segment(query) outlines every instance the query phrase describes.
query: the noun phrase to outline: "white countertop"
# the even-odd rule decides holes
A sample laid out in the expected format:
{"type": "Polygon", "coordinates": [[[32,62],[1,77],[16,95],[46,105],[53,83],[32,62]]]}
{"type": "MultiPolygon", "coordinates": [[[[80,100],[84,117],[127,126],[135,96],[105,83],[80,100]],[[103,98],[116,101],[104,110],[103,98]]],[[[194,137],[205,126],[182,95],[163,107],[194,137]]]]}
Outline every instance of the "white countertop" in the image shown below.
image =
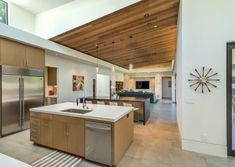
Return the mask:
{"type": "Polygon", "coordinates": [[[38,112],[51,114],[55,114],[60,115],[77,117],[89,119],[104,121],[111,122],[115,122],[117,121],[124,116],[129,113],[133,110],[133,107],[119,106],[105,105],[91,104],[87,104],[87,106],[93,111],[83,114],[74,113],[62,112],[62,110],[71,109],[82,109],[82,103],[79,103],[78,107],[77,105],[76,107],[76,103],[66,102],[67,103],[63,103],[52,105],[39,107],[30,109],[31,112],[38,112]]]}
{"type": "Polygon", "coordinates": [[[29,165],[20,161],[5,155],[0,153],[0,166],[3,167],[33,167],[29,165]]]}

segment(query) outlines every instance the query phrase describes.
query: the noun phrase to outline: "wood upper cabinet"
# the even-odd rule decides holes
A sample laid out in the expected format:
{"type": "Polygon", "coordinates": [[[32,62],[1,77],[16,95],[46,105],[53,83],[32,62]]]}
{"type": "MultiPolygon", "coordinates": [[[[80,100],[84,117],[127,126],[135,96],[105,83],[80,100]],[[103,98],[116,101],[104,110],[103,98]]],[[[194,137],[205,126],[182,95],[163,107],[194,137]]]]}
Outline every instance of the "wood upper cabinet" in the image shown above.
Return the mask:
{"type": "Polygon", "coordinates": [[[27,67],[39,69],[44,69],[45,67],[45,61],[44,50],[37,48],[29,46],[26,46],[26,58],[25,56],[26,65],[27,67]]]}
{"type": "Polygon", "coordinates": [[[0,61],[1,65],[15,66],[18,67],[25,68],[29,68],[44,69],[45,67],[45,57],[44,50],[26,45],[16,42],[6,39],[0,38],[0,61]]]}
{"type": "Polygon", "coordinates": [[[1,47],[0,51],[1,57],[1,64],[6,65],[13,66],[24,67],[25,65],[25,55],[26,51],[25,49],[25,45],[19,43],[4,39],[1,39],[1,47]]]}
{"type": "Polygon", "coordinates": [[[57,68],[50,67],[46,68],[48,69],[48,85],[51,86],[57,85],[57,68]]]}

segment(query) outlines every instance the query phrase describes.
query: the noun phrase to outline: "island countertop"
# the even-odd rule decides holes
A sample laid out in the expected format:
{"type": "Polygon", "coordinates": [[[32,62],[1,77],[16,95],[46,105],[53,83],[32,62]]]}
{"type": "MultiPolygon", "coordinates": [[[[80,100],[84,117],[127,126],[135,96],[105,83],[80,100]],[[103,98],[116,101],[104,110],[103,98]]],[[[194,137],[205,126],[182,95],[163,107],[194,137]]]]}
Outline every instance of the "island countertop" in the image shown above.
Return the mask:
{"type": "Polygon", "coordinates": [[[94,120],[97,120],[109,122],[115,122],[117,121],[124,116],[129,113],[133,110],[133,107],[115,106],[105,105],[91,104],[87,104],[88,108],[93,110],[92,111],[84,114],[75,113],[63,112],[62,113],[63,110],[72,109],[82,109],[82,103],[79,103],[78,107],[76,104],[77,103],[67,102],[66,103],[62,103],[53,105],[39,107],[30,109],[31,112],[37,112],[51,114],[55,114],[59,115],[76,117],[94,120]]]}

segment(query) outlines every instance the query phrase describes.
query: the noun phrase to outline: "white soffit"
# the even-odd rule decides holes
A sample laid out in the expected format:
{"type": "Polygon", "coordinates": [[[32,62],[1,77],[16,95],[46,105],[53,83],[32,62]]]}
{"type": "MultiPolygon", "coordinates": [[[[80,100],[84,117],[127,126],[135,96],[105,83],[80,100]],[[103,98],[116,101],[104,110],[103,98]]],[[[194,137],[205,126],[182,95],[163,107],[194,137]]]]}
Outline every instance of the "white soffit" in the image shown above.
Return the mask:
{"type": "Polygon", "coordinates": [[[57,7],[70,2],[74,0],[5,0],[8,1],[19,6],[24,9],[31,12],[31,13],[36,14],[41,13],[46,11],[57,7]]]}

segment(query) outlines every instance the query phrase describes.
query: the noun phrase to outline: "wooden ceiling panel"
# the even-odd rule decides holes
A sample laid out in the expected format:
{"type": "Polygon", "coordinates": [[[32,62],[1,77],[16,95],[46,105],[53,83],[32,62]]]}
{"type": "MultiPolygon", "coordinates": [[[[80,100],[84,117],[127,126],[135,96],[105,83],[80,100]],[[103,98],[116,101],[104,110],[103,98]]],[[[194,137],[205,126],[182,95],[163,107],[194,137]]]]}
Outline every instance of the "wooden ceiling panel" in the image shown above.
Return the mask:
{"type": "Polygon", "coordinates": [[[179,0],[142,0],[142,1],[127,7],[79,27],[57,36],[50,39],[53,41],[74,49],[109,62],[111,63],[127,69],[129,68],[129,64],[133,64],[135,68],[143,68],[146,66],[156,66],[159,64],[169,64],[175,56],[176,44],[177,21],[178,15],[179,0]]]}

